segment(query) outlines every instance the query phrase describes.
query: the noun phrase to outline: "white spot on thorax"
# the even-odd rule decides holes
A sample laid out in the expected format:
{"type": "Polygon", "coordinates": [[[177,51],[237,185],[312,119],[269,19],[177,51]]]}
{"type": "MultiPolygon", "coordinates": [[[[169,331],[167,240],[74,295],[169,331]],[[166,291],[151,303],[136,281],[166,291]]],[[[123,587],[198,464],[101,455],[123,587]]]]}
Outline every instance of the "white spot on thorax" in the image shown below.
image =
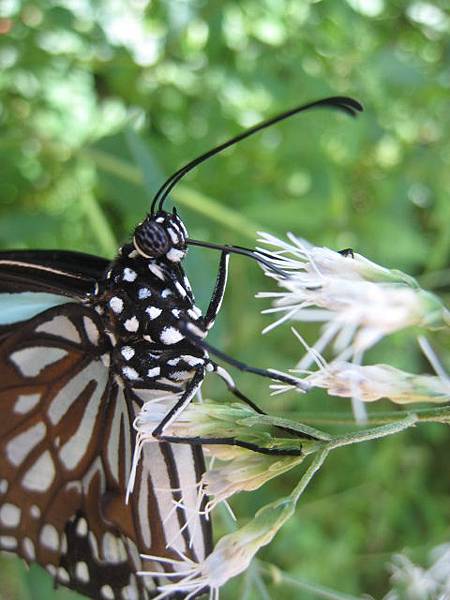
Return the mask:
{"type": "Polygon", "coordinates": [[[160,337],[161,342],[166,345],[170,345],[174,344],[178,342],[184,338],[180,331],[173,327],[165,327],[162,331],[160,337]]]}
{"type": "Polygon", "coordinates": [[[135,351],[132,347],[128,346],[124,346],[121,350],[121,355],[126,359],[124,360],[129,360],[135,355],[135,351]]]}
{"type": "Polygon", "coordinates": [[[120,298],[115,296],[110,299],[109,304],[114,313],[119,314],[122,312],[123,308],[123,300],[120,298]]]}
{"type": "Polygon", "coordinates": [[[178,236],[174,229],[170,227],[169,226],[166,230],[170,237],[173,244],[178,244],[180,241],[178,236]]]}
{"type": "Polygon", "coordinates": [[[160,375],[160,367],[156,367],[149,369],[147,372],[147,376],[151,378],[154,377],[156,377],[160,375]]]}
{"type": "Polygon", "coordinates": [[[16,401],[14,408],[14,412],[20,414],[25,414],[31,411],[39,402],[41,395],[39,394],[25,394],[23,395],[19,395],[16,401]]]}
{"type": "Polygon", "coordinates": [[[183,286],[177,281],[176,283],[175,281],[175,286],[178,292],[182,298],[186,297],[187,293],[183,286]]]}
{"type": "Polygon", "coordinates": [[[127,281],[128,282],[134,282],[137,277],[137,273],[133,270],[127,267],[127,268],[124,269],[123,274],[123,280],[127,281]]]}
{"type": "Polygon", "coordinates": [[[184,257],[185,256],[185,252],[181,250],[172,247],[166,255],[167,259],[173,262],[177,263],[181,261],[184,257]]]}
{"type": "Polygon", "coordinates": [[[173,295],[173,293],[170,289],[166,288],[161,293],[161,297],[164,299],[172,295],[173,295]]]}
{"type": "Polygon", "coordinates": [[[122,372],[125,377],[130,380],[135,380],[139,379],[139,375],[137,371],[134,369],[130,367],[126,366],[127,367],[122,368],[122,372]]]}
{"type": "Polygon", "coordinates": [[[169,375],[170,379],[177,381],[183,381],[192,378],[192,372],[183,370],[182,371],[178,371],[173,373],[169,375]]]}
{"type": "Polygon", "coordinates": [[[155,264],[151,263],[149,263],[148,267],[151,273],[155,275],[156,277],[162,281],[166,280],[165,279],[165,277],[160,267],[155,264]]]}
{"type": "Polygon", "coordinates": [[[188,310],[188,314],[192,319],[196,320],[202,316],[201,310],[197,307],[195,306],[189,309],[188,310]]]}
{"type": "Polygon", "coordinates": [[[196,366],[202,364],[204,364],[204,359],[202,358],[189,355],[182,355],[180,358],[190,366],[196,366]]]}
{"type": "Polygon", "coordinates": [[[179,317],[180,319],[181,311],[178,309],[172,309],[172,311],[171,311],[174,317],[178,319],[179,317]]]}
{"type": "Polygon", "coordinates": [[[142,300],[143,299],[145,299],[151,296],[152,295],[150,290],[147,288],[140,288],[138,294],[138,298],[142,300]]]}
{"type": "Polygon", "coordinates": [[[124,324],[125,329],[130,332],[136,332],[139,328],[139,322],[135,315],[129,319],[126,320],[124,324]]]}
{"type": "Polygon", "coordinates": [[[146,312],[151,320],[153,320],[160,316],[161,312],[162,314],[162,309],[158,308],[154,306],[151,306],[147,308],[146,309],[145,313],[146,312]]]}

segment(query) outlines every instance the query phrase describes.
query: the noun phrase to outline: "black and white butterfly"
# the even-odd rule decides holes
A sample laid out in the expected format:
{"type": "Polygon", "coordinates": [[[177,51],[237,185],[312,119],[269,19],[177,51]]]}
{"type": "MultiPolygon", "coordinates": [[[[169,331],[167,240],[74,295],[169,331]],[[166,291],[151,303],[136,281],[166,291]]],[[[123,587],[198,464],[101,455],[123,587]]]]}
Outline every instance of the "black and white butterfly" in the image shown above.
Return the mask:
{"type": "MultiPolygon", "coordinates": [[[[0,252],[0,549],[20,555],[27,563],[38,562],[61,584],[94,599],[117,600],[145,599],[156,595],[158,586],[165,582],[163,568],[141,555],[176,557],[181,553],[199,562],[212,551],[211,525],[198,507],[198,485],[205,468],[200,445],[175,444],[164,441],[164,429],[196,395],[208,371],[219,374],[234,394],[244,399],[225,370],[210,359],[211,351],[228,360],[203,341],[219,312],[226,287],[229,253],[246,254],[264,263],[264,257],[244,248],[220,246],[190,240],[183,222],[175,212],[164,211],[164,202],[173,186],[196,165],[238,141],[293,114],[315,107],[333,107],[353,115],[362,107],[351,98],[335,97],[304,105],[262,123],[192,161],[169,178],[155,197],[150,212],[112,262],[95,256],[65,251],[22,251],[0,252]],[[189,244],[222,249],[215,291],[204,315],[197,306],[182,264],[189,244]],[[157,442],[145,445],[129,503],[124,502],[135,442],[132,424],[143,403],[163,394],[172,394],[177,401],[154,431],[157,442]],[[137,577],[140,570],[161,571],[161,578],[137,577]]],[[[230,360],[234,366],[284,381],[292,379],[230,360]]]]}

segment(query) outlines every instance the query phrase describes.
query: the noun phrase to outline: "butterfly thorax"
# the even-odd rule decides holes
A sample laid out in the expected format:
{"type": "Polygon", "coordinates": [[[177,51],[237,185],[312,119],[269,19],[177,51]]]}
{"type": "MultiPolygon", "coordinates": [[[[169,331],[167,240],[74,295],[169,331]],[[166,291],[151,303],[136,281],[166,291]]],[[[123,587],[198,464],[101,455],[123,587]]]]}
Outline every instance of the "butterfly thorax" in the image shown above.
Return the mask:
{"type": "Polygon", "coordinates": [[[191,378],[198,368],[203,368],[208,359],[206,353],[187,340],[181,331],[183,324],[195,323],[199,329],[203,329],[202,313],[196,305],[189,282],[180,263],[173,263],[165,257],[149,258],[141,256],[132,244],[127,244],[121,248],[117,258],[112,264],[99,285],[93,300],[96,310],[104,320],[105,330],[111,341],[112,366],[125,383],[146,382],[164,382],[181,383],[191,378]]]}

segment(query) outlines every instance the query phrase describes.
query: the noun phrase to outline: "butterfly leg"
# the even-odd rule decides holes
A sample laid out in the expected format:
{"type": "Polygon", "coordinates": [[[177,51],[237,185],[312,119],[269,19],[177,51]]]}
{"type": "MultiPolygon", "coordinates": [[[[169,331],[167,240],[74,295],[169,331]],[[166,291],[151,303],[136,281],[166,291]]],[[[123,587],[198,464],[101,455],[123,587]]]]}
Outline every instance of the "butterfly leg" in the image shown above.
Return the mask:
{"type": "Polygon", "coordinates": [[[163,435],[159,437],[160,441],[164,441],[170,443],[188,444],[192,446],[215,445],[237,446],[256,453],[273,456],[302,456],[302,451],[301,444],[297,443],[297,447],[289,448],[273,448],[261,447],[256,444],[235,438],[229,437],[218,437],[214,438],[208,437],[190,437],[168,436],[163,435]]]}
{"type": "Polygon", "coordinates": [[[224,249],[220,259],[218,273],[214,289],[209,305],[204,317],[204,326],[206,330],[211,329],[220,310],[223,300],[227,282],[229,266],[229,260],[230,254],[224,249]]]}
{"type": "Polygon", "coordinates": [[[152,435],[157,438],[161,438],[163,432],[166,427],[177,418],[191,401],[205,377],[205,370],[203,366],[196,369],[196,371],[194,375],[187,385],[184,392],[180,398],[172,408],[165,416],[154,430],[153,429],[152,435]]]}
{"type": "Polygon", "coordinates": [[[298,379],[274,370],[269,370],[251,366],[232,357],[212,346],[203,339],[202,333],[196,325],[186,322],[179,322],[179,327],[184,336],[199,348],[200,348],[211,354],[216,356],[225,362],[244,372],[248,372],[254,374],[290,385],[295,388],[305,391],[309,391],[310,385],[298,379]]]}

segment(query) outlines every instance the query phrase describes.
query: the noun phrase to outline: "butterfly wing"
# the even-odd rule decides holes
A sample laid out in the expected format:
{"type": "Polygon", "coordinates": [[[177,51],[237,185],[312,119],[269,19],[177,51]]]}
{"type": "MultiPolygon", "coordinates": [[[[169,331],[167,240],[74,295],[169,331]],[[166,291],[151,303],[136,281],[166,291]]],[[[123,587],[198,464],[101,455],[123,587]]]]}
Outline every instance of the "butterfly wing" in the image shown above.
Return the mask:
{"type": "MultiPolygon", "coordinates": [[[[155,594],[158,582],[151,578],[136,578],[136,572],[141,569],[158,570],[158,565],[146,564],[139,554],[170,555],[167,544],[195,558],[203,558],[211,549],[210,525],[197,515],[192,519],[188,511],[198,509],[197,484],[204,469],[202,453],[190,447],[155,443],[146,447],[129,504],[124,501],[134,443],[132,421],[139,407],[129,399],[109,368],[108,344],[99,314],[66,296],[55,293],[57,285],[49,277],[41,287],[42,264],[34,272],[28,258],[25,266],[4,267],[0,260],[0,281],[4,283],[9,301],[21,297],[23,305],[4,319],[0,345],[0,403],[2,418],[0,425],[0,549],[17,553],[28,562],[37,561],[55,577],[56,581],[92,598],[145,598],[155,594]],[[44,311],[33,315],[25,300],[36,300],[34,294],[45,294],[44,311]],[[14,285],[20,280],[19,293],[14,292],[14,285]],[[28,270],[28,288],[25,275],[28,270]]],[[[89,279],[93,288],[96,272],[83,274],[82,286],[72,292],[82,295],[89,279]]]]}

